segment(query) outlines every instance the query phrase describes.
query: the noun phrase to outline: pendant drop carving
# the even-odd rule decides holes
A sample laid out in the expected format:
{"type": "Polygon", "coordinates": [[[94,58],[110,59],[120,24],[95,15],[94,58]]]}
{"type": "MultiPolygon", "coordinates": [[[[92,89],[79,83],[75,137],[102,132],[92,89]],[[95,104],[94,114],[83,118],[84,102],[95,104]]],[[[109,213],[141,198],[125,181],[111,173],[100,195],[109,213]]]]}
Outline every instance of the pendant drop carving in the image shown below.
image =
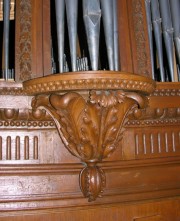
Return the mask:
{"type": "Polygon", "coordinates": [[[84,196],[84,197],[88,198],[89,203],[90,202],[96,200],[97,197],[102,197],[103,192],[106,184],[106,179],[105,172],[99,167],[95,165],[88,165],[81,171],[80,176],[80,187],[84,196]]]}
{"type": "Polygon", "coordinates": [[[34,109],[38,108],[45,109],[50,114],[54,121],[61,137],[65,145],[69,152],[80,159],[87,166],[80,172],[80,187],[85,197],[92,201],[101,196],[105,188],[106,182],[105,172],[98,165],[103,159],[109,157],[120,145],[120,140],[122,139],[124,123],[128,120],[127,116],[136,108],[143,108],[147,105],[147,101],[145,97],[133,92],[126,92],[119,90],[115,91],[90,91],[90,98],[87,100],[81,95],[75,92],[69,92],[63,95],[54,94],[48,95],[37,95],[32,101],[32,106],[34,109]]]}

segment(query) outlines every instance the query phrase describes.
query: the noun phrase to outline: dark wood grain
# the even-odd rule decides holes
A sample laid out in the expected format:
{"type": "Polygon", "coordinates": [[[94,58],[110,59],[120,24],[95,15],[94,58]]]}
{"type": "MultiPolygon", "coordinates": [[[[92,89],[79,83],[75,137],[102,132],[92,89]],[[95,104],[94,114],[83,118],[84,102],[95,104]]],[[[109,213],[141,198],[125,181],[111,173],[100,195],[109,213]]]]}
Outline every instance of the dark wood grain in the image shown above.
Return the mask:
{"type": "Polygon", "coordinates": [[[50,70],[51,63],[50,58],[50,13],[48,0],[16,0],[16,7],[16,78],[16,82],[10,82],[0,81],[0,221],[77,221],[117,221],[180,221],[180,116],[180,83],[154,83],[151,77],[145,9],[143,0],[118,0],[119,44],[121,72],[94,71],[51,75],[50,70]],[[96,201],[90,202],[83,196],[93,196],[96,201]],[[26,33],[27,20],[30,32],[26,33]],[[30,46],[26,55],[27,42],[30,46]],[[25,33],[27,38],[23,38],[25,33]]]}

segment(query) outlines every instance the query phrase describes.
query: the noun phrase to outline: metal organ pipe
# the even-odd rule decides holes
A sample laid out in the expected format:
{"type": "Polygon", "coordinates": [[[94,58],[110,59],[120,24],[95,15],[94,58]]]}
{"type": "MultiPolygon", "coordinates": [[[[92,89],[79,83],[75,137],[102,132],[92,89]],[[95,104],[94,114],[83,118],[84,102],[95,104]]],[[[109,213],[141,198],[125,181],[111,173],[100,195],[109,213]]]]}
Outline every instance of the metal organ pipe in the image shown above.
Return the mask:
{"type": "Polygon", "coordinates": [[[171,78],[171,81],[178,81],[177,71],[176,64],[174,48],[173,35],[173,29],[171,15],[169,0],[159,0],[160,6],[160,10],[162,18],[162,25],[163,33],[165,44],[168,61],[170,74],[171,78]]]}
{"type": "MultiPolygon", "coordinates": [[[[109,69],[119,71],[119,61],[118,32],[117,9],[117,0],[82,0],[82,9],[83,19],[84,23],[89,54],[91,65],[92,70],[99,70],[99,48],[101,32],[101,16],[103,20],[105,39],[106,44],[109,69]]],[[[69,43],[71,62],[71,67],[72,71],[79,71],[88,70],[87,58],[83,57],[81,58],[77,56],[77,39],[78,29],[77,25],[78,15],[78,6],[79,0],[55,0],[57,31],[58,48],[59,64],[59,69],[60,73],[64,73],[64,64],[63,60],[64,54],[64,50],[65,38],[64,40],[65,29],[64,25],[65,21],[65,7],[66,9],[67,22],[69,38],[69,43]]]]}
{"type": "Polygon", "coordinates": [[[64,16],[65,8],[65,4],[64,0],[55,0],[56,17],[57,31],[58,48],[58,54],[59,68],[59,72],[62,73],[64,72],[64,22],[65,20],[64,16]]]}
{"type": "Polygon", "coordinates": [[[180,0],[144,0],[146,7],[146,12],[148,27],[148,32],[149,36],[151,53],[151,57],[158,55],[158,63],[160,67],[160,71],[161,81],[165,81],[165,80],[174,82],[178,81],[178,77],[180,78],[179,68],[180,62],[180,19],[179,21],[180,13],[180,0]],[[151,22],[153,25],[153,32],[156,45],[156,51],[152,46],[152,39],[151,22]],[[176,63],[175,49],[176,47],[176,51],[177,57],[179,64],[176,63]],[[163,39],[164,41],[165,50],[166,54],[163,53],[163,39]],[[168,59],[167,60],[167,65],[163,62],[164,58],[168,59]],[[164,68],[166,71],[166,78],[165,73],[164,68]],[[152,19],[151,17],[152,14],[152,19]]]}
{"type": "Polygon", "coordinates": [[[6,81],[7,80],[9,76],[10,72],[9,67],[9,39],[10,23],[10,0],[4,0],[3,3],[3,20],[4,24],[3,33],[3,63],[2,62],[3,66],[2,68],[3,70],[3,79],[4,77],[6,81]]]}
{"type": "Polygon", "coordinates": [[[78,8],[78,0],[65,0],[66,5],[67,17],[68,28],[69,36],[70,49],[71,59],[72,71],[77,71],[76,63],[77,57],[77,26],[78,8]]]}
{"type": "Polygon", "coordinates": [[[160,15],[159,4],[158,0],[151,0],[151,1],[152,19],[154,31],[156,47],[157,49],[158,58],[160,69],[161,81],[164,82],[165,80],[164,64],[163,59],[163,54],[162,37],[162,32],[161,23],[162,21],[160,15]]]}
{"type": "Polygon", "coordinates": [[[180,65],[180,1],[178,0],[170,0],[170,6],[171,10],[172,20],[174,31],[174,39],[176,51],[177,56],[179,65],[180,65]]]}
{"type": "Polygon", "coordinates": [[[92,1],[87,0],[83,0],[83,15],[85,26],[87,38],[88,45],[90,57],[91,62],[92,70],[98,70],[99,48],[99,44],[100,30],[100,23],[101,13],[100,4],[99,0],[90,0],[92,1]]]}
{"type": "Polygon", "coordinates": [[[120,66],[119,61],[119,46],[118,42],[119,40],[118,25],[117,7],[117,0],[112,0],[113,2],[113,15],[114,31],[114,67],[115,71],[119,71],[120,66]]]}
{"type": "Polygon", "coordinates": [[[153,79],[155,79],[154,66],[154,60],[153,45],[153,39],[152,28],[152,24],[151,19],[152,21],[151,14],[151,6],[150,4],[151,0],[145,0],[145,4],[146,10],[147,19],[148,35],[149,39],[150,51],[151,61],[152,75],[153,79]]]}
{"type": "Polygon", "coordinates": [[[104,24],[105,38],[107,50],[109,65],[109,69],[113,71],[114,69],[114,23],[113,18],[114,20],[113,13],[113,7],[112,0],[101,0],[102,14],[102,16],[104,24]]]}

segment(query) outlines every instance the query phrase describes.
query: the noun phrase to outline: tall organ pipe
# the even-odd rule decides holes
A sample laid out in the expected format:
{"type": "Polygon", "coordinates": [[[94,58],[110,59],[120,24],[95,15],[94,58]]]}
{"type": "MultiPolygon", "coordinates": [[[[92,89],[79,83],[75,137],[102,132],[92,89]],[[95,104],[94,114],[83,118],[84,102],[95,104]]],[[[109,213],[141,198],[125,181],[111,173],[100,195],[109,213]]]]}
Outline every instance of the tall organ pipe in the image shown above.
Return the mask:
{"type": "Polygon", "coordinates": [[[57,31],[58,48],[58,52],[59,68],[59,72],[62,73],[64,72],[64,23],[65,17],[64,19],[65,9],[65,4],[64,0],[55,0],[56,17],[57,31]]]}
{"type": "Polygon", "coordinates": [[[150,51],[151,63],[152,75],[153,79],[155,79],[154,66],[154,59],[153,44],[152,26],[151,10],[151,6],[150,4],[151,0],[145,0],[146,14],[147,21],[148,31],[149,43],[150,47],[150,51]]]}
{"type": "Polygon", "coordinates": [[[83,0],[83,15],[85,26],[87,38],[88,45],[90,57],[91,62],[92,70],[98,70],[99,49],[99,45],[100,29],[100,25],[101,13],[100,4],[99,0],[83,0]]]}
{"type": "Polygon", "coordinates": [[[3,76],[4,74],[3,79],[4,77],[6,81],[7,80],[9,75],[9,38],[10,22],[10,0],[4,0],[3,3],[3,20],[4,24],[3,33],[3,76]]]}
{"type": "Polygon", "coordinates": [[[170,0],[170,4],[171,10],[172,20],[174,31],[174,38],[175,46],[177,54],[178,62],[180,65],[180,1],[178,0],[170,0]]]}
{"type": "Polygon", "coordinates": [[[109,63],[109,68],[110,70],[114,70],[114,24],[113,19],[114,21],[113,12],[113,7],[112,0],[101,0],[102,16],[104,25],[105,37],[106,44],[107,50],[108,59],[109,63]]]}
{"type": "Polygon", "coordinates": [[[117,0],[112,0],[113,2],[113,15],[114,31],[114,67],[115,71],[118,71],[120,67],[118,66],[120,66],[119,63],[119,48],[118,39],[119,41],[118,37],[119,39],[118,28],[118,23],[117,8],[117,0]]]}
{"type": "Polygon", "coordinates": [[[67,17],[68,28],[69,38],[70,47],[71,59],[72,71],[76,71],[77,69],[76,65],[77,53],[77,26],[78,8],[78,0],[65,0],[66,5],[67,17]]]}
{"type": "Polygon", "coordinates": [[[177,71],[176,64],[174,48],[173,35],[173,31],[171,15],[169,0],[159,0],[161,16],[162,16],[162,23],[163,33],[165,44],[166,51],[168,60],[169,68],[171,79],[172,82],[178,81],[177,71]]]}
{"type": "Polygon", "coordinates": [[[160,74],[162,83],[163,82],[165,81],[165,73],[164,68],[163,55],[162,38],[162,32],[161,23],[162,21],[160,15],[159,5],[158,0],[151,0],[151,2],[152,17],[154,32],[155,40],[157,51],[159,64],[160,68],[160,74]]]}

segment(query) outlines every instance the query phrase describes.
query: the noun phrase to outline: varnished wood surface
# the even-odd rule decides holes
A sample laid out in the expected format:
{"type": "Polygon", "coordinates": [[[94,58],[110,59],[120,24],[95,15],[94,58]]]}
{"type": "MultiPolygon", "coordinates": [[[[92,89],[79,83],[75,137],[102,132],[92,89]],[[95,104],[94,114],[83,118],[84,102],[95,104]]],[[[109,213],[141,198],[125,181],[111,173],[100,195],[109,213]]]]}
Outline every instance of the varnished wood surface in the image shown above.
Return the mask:
{"type": "Polygon", "coordinates": [[[64,210],[56,208],[52,210],[39,210],[29,212],[25,211],[21,212],[17,212],[1,213],[0,216],[0,221],[42,221],[40,220],[47,221],[51,220],[56,221],[62,220],[60,221],[92,221],[96,220],[103,221],[105,220],[112,221],[120,220],[125,221],[171,221],[171,220],[175,221],[179,221],[180,217],[180,200],[175,198],[174,199],[170,199],[162,201],[147,202],[132,204],[121,204],[105,206],[99,206],[93,207],[95,206],[82,207],[71,209],[64,209],[64,210]]]}
{"type": "MultiPolygon", "coordinates": [[[[120,49],[120,57],[121,69],[124,73],[110,72],[106,71],[100,74],[91,72],[48,76],[44,78],[38,78],[50,73],[50,35],[48,1],[44,0],[17,0],[16,35],[16,82],[0,82],[0,221],[20,221],[25,220],[30,221],[85,220],[114,221],[118,220],[127,221],[180,221],[180,180],[179,176],[180,170],[180,111],[179,107],[180,83],[158,83],[155,91],[155,83],[149,78],[127,73],[134,72],[151,78],[150,60],[144,2],[143,0],[118,0],[119,13],[120,49]],[[103,154],[102,150],[98,158],[97,165],[102,168],[106,175],[106,185],[102,197],[91,203],[84,197],[79,184],[79,174],[87,162],[82,163],[83,156],[76,158],[67,150],[58,133],[56,121],[62,118],[59,108],[55,109],[54,116],[43,110],[32,108],[32,95],[45,93],[48,97],[52,93],[63,94],[72,90],[81,95],[84,103],[89,102],[89,92],[92,88],[101,91],[111,89],[114,97],[116,90],[121,90],[120,95],[128,91],[138,92],[138,96],[146,94],[149,102],[149,106],[137,105],[127,114],[123,120],[122,130],[123,136],[117,145],[114,152],[101,162],[103,154]],[[29,82],[17,83],[29,79],[29,82]]],[[[114,103],[108,102],[106,111],[102,108],[102,116],[108,110],[115,111],[116,99],[114,103]]],[[[114,117],[109,117],[108,124],[102,124],[103,127],[111,128],[114,117]]],[[[103,99],[96,98],[95,105],[102,105],[103,99]]],[[[124,107],[119,111],[119,115],[123,116],[124,107]]],[[[124,102],[122,96],[118,103],[124,102]]],[[[70,111],[66,107],[65,112],[70,111]]],[[[74,110],[79,109],[78,105],[74,110]]],[[[82,112],[86,111],[85,107],[82,112]]],[[[66,102],[62,103],[66,106],[66,102]]]]}
{"type": "Polygon", "coordinates": [[[148,94],[155,90],[155,82],[150,78],[135,74],[125,72],[107,71],[88,71],[86,72],[77,72],[61,74],[51,75],[42,78],[38,78],[23,82],[23,86],[27,94],[31,95],[56,91],[82,90],[93,90],[91,89],[102,90],[104,89],[113,90],[113,89],[118,90],[137,91],[148,94]]]}
{"type": "MultiPolygon", "coordinates": [[[[132,203],[137,209],[137,201],[152,200],[162,199],[163,206],[163,199],[177,197],[180,195],[179,176],[180,169],[179,116],[178,111],[179,105],[176,101],[173,108],[168,106],[174,95],[169,90],[167,85],[165,92],[158,88],[156,94],[149,96],[150,100],[156,98],[158,103],[162,105],[162,108],[157,108],[151,104],[146,110],[143,110],[139,113],[133,112],[124,126],[125,129],[123,139],[114,153],[100,165],[106,173],[106,178],[107,184],[102,198],[93,203],[89,203],[83,196],[80,190],[79,183],[79,173],[83,166],[80,161],[73,156],[65,149],[64,145],[61,141],[51,117],[39,110],[31,111],[31,96],[7,95],[1,95],[0,124],[0,132],[1,166],[0,170],[2,182],[1,183],[0,193],[1,197],[0,204],[1,211],[14,211],[18,209],[21,215],[27,210],[41,209],[46,214],[46,209],[51,210],[55,207],[61,208],[60,211],[67,217],[66,209],[76,207],[81,208],[94,205],[97,212],[96,216],[101,218],[100,211],[97,207],[104,205],[111,210],[111,203],[122,203],[122,211],[127,202],[132,203]],[[34,158],[34,150],[38,149],[38,155],[34,158]],[[161,102],[164,95],[166,98],[167,103],[161,102]]],[[[175,208],[172,200],[168,205],[169,216],[176,220],[180,217],[177,215],[178,209],[172,216],[170,207],[175,208]]],[[[33,219],[42,220],[43,214],[37,216],[29,216],[33,219]]],[[[138,217],[146,220],[150,217],[146,212],[145,215],[138,217]]],[[[174,91],[177,102],[178,100],[178,86],[174,91]]],[[[128,220],[138,219],[136,215],[128,220]]],[[[89,218],[91,221],[91,213],[87,211],[89,218]]],[[[123,215],[118,213],[117,217],[123,217],[123,215]]],[[[52,215],[53,219],[56,219],[56,214],[52,215]]],[[[164,213],[159,211],[158,216],[164,213]]],[[[144,208],[143,203],[139,209],[144,208]]],[[[77,218],[80,214],[78,210],[77,218]]]]}
{"type": "Polygon", "coordinates": [[[125,35],[126,37],[126,41],[123,36],[123,35],[119,35],[119,44],[121,49],[120,54],[120,60],[121,70],[124,71],[132,73],[133,71],[132,55],[130,54],[132,53],[131,49],[131,45],[129,44],[130,40],[129,27],[128,16],[127,1],[121,0],[119,0],[118,3],[118,7],[119,13],[118,13],[119,31],[120,33],[124,33],[124,37],[125,35]]]}

